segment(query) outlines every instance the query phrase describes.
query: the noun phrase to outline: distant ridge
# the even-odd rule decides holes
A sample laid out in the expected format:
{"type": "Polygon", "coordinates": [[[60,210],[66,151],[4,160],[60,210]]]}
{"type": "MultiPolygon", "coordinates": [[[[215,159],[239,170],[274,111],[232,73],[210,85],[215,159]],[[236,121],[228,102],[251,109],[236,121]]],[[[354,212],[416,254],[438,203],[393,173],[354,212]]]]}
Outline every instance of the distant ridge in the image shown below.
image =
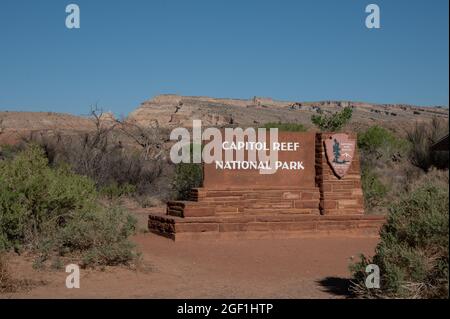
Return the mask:
{"type": "Polygon", "coordinates": [[[309,127],[311,115],[321,112],[327,113],[336,111],[345,107],[350,107],[354,109],[352,122],[354,126],[364,125],[377,123],[395,129],[401,124],[409,126],[417,121],[428,121],[434,116],[448,118],[449,114],[448,108],[436,107],[422,107],[404,104],[376,104],[364,102],[344,101],[328,101],[310,102],[280,101],[267,97],[255,97],[248,99],[217,98],[202,96],[184,96],[172,94],[157,95],[152,99],[144,102],[135,110],[129,114],[128,120],[145,125],[156,119],[161,126],[183,126],[188,127],[192,125],[192,119],[201,119],[205,125],[221,126],[229,124],[247,126],[262,124],[269,122],[301,123],[309,127]]]}
{"type": "MultiPolygon", "coordinates": [[[[275,100],[269,97],[255,97],[248,99],[224,98],[217,98],[205,96],[184,96],[173,94],[162,94],[144,102],[128,115],[126,120],[141,125],[147,125],[156,120],[160,126],[169,128],[178,127],[192,127],[192,119],[201,119],[204,126],[259,126],[269,122],[284,123],[298,123],[312,128],[310,119],[312,115],[319,112],[328,113],[334,112],[346,107],[353,107],[353,115],[349,129],[360,130],[372,125],[380,125],[390,129],[400,134],[404,134],[406,130],[417,122],[429,121],[434,117],[449,119],[449,108],[439,107],[422,107],[404,104],[376,104],[364,102],[346,101],[327,101],[309,102],[287,101],[275,100]]],[[[86,116],[79,116],[63,113],[2,111],[0,115],[0,142],[13,139],[19,135],[34,131],[56,131],[63,132],[86,131],[94,129],[93,122],[86,116]]],[[[114,121],[114,115],[108,112],[104,114],[105,121],[114,121]]]]}

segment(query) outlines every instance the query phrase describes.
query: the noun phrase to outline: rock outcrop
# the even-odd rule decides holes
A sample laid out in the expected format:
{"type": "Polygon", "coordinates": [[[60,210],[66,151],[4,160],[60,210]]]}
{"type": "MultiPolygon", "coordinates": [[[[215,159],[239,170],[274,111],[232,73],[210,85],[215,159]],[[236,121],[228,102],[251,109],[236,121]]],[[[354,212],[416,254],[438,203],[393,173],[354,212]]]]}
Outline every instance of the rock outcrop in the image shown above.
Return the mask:
{"type": "Polygon", "coordinates": [[[201,119],[204,126],[227,126],[231,125],[248,126],[255,126],[269,122],[298,123],[310,126],[311,115],[321,112],[328,113],[334,112],[345,107],[353,108],[352,125],[356,127],[377,124],[395,129],[401,126],[406,127],[417,121],[426,121],[435,116],[447,118],[449,114],[448,109],[436,107],[421,107],[406,105],[391,104],[385,105],[360,102],[346,101],[293,102],[289,101],[277,101],[270,98],[255,97],[251,99],[233,99],[171,95],[159,95],[152,99],[144,102],[134,111],[129,115],[128,120],[139,124],[146,125],[155,120],[163,127],[191,127],[193,119],[201,119]]]}
{"type": "MultiPolygon", "coordinates": [[[[448,119],[449,113],[448,108],[438,107],[422,107],[400,104],[376,104],[348,101],[325,101],[313,102],[279,101],[266,97],[255,97],[248,99],[238,99],[216,98],[200,96],[184,96],[167,94],[157,96],[150,100],[143,102],[137,109],[130,113],[126,120],[144,126],[151,124],[156,120],[161,127],[169,128],[180,127],[192,127],[192,119],[201,119],[203,127],[212,126],[222,127],[227,126],[256,127],[269,122],[284,123],[296,123],[311,127],[311,116],[319,112],[328,113],[334,112],[345,107],[353,107],[353,115],[349,129],[365,128],[372,125],[380,125],[402,134],[416,122],[429,121],[435,116],[448,119]]],[[[0,115],[0,142],[13,141],[30,132],[47,131],[55,131],[68,133],[95,129],[94,121],[89,116],[77,116],[63,113],[43,112],[14,112],[2,111],[0,115]]],[[[104,113],[101,119],[108,123],[114,123],[115,119],[113,113],[104,113]]]]}

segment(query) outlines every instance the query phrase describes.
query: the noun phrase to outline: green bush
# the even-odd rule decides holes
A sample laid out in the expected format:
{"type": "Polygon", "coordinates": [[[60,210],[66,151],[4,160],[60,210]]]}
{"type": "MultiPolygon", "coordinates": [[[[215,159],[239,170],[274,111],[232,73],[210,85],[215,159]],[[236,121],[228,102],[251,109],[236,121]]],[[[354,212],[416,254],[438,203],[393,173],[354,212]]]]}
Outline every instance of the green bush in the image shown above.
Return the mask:
{"type": "MultiPolygon", "coordinates": [[[[93,181],[86,177],[74,174],[66,167],[50,168],[44,152],[40,147],[32,145],[12,159],[0,161],[0,248],[7,249],[13,248],[18,251],[27,248],[38,251],[44,260],[53,253],[62,255],[74,252],[80,252],[86,254],[105,245],[116,245],[122,247],[127,245],[127,238],[131,232],[133,221],[129,215],[115,209],[106,208],[99,205],[97,201],[98,195],[93,181]]],[[[129,250],[123,252],[125,260],[133,253],[129,250]]],[[[110,262],[110,260],[103,259],[98,262],[110,262]]]]}
{"type": "Polygon", "coordinates": [[[388,192],[388,187],[381,182],[376,174],[370,168],[366,168],[362,170],[361,179],[364,198],[366,208],[370,211],[375,208],[383,204],[385,197],[388,192]]]}
{"type": "Polygon", "coordinates": [[[17,247],[22,244],[31,244],[36,241],[48,221],[55,221],[63,223],[73,211],[93,208],[96,193],[94,185],[88,178],[72,174],[66,168],[50,169],[43,151],[40,147],[33,146],[20,153],[13,159],[0,162],[0,230],[2,241],[0,245],[9,249],[11,245],[17,247]]]}
{"type": "Polygon", "coordinates": [[[397,159],[401,157],[405,154],[408,149],[408,141],[396,137],[390,131],[379,126],[372,126],[364,132],[358,134],[358,147],[361,151],[367,155],[373,155],[377,159],[378,159],[384,156],[387,159],[397,159]]]}
{"type": "Polygon", "coordinates": [[[381,237],[374,256],[371,260],[363,255],[360,262],[350,266],[355,278],[353,289],[358,295],[366,297],[391,297],[414,298],[448,298],[448,288],[449,228],[449,199],[448,186],[444,187],[431,183],[425,183],[403,198],[398,202],[391,205],[387,222],[383,227],[380,233],[381,237]],[[365,267],[369,264],[379,265],[380,271],[380,289],[367,289],[364,284],[365,278],[365,267]]]}
{"type": "Polygon", "coordinates": [[[182,200],[188,200],[190,196],[190,192],[192,188],[201,187],[203,179],[203,174],[202,165],[194,163],[180,163],[176,165],[174,181],[172,183],[172,187],[176,194],[176,198],[182,200]]]}
{"type": "Polygon", "coordinates": [[[338,131],[347,124],[350,120],[352,116],[353,111],[351,107],[346,107],[341,111],[335,113],[327,115],[324,114],[314,115],[311,118],[312,123],[318,127],[322,131],[334,132],[338,131]]]}
{"type": "Polygon", "coordinates": [[[278,128],[279,131],[296,132],[306,132],[307,130],[304,125],[300,124],[292,123],[274,123],[271,122],[264,124],[263,128],[269,129],[272,128],[278,128]]]}

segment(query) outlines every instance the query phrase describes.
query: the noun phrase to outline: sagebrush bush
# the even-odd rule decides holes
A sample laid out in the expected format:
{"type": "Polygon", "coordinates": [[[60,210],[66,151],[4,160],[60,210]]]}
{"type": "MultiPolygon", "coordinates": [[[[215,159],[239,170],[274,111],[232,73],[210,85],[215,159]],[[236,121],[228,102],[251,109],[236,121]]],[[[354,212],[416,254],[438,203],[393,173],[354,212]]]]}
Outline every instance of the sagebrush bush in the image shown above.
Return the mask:
{"type": "Polygon", "coordinates": [[[353,290],[362,297],[390,297],[413,298],[448,298],[449,225],[449,200],[448,185],[444,187],[438,184],[424,183],[399,201],[391,205],[387,222],[383,227],[380,233],[381,237],[374,256],[371,260],[363,255],[360,262],[350,266],[355,279],[353,290]],[[380,289],[366,289],[364,283],[366,274],[365,267],[369,264],[379,265],[381,278],[380,283],[380,289]]]}
{"type": "Polygon", "coordinates": [[[374,172],[374,171],[368,168],[364,168],[361,174],[361,180],[364,198],[365,205],[368,211],[372,211],[374,208],[384,204],[385,197],[389,190],[388,186],[382,183],[379,178],[374,172]]]}
{"type": "MultiPolygon", "coordinates": [[[[116,209],[100,206],[97,201],[98,195],[94,182],[87,177],[76,175],[65,166],[52,168],[48,166],[48,161],[42,148],[32,145],[12,159],[0,161],[0,249],[9,249],[13,248],[17,251],[28,248],[37,251],[44,260],[53,253],[62,255],[74,252],[86,253],[103,245],[116,245],[124,247],[131,232],[133,222],[130,215],[116,209]]],[[[132,252],[123,250],[123,254],[128,257],[132,252]]]]}
{"type": "Polygon", "coordinates": [[[67,168],[63,167],[52,169],[48,167],[48,163],[42,149],[36,146],[32,146],[20,153],[13,159],[0,162],[0,231],[2,240],[0,246],[6,248],[17,247],[24,244],[34,244],[48,221],[53,221],[63,224],[73,211],[93,209],[96,195],[94,183],[86,177],[76,175],[70,172],[67,168]]]}
{"type": "Polygon", "coordinates": [[[135,218],[116,207],[107,209],[103,208],[94,212],[84,213],[77,214],[61,231],[57,232],[55,237],[49,239],[55,243],[60,253],[67,251],[79,251],[82,255],[82,261],[84,265],[112,265],[125,264],[132,260],[137,256],[134,250],[134,245],[127,239],[136,231],[136,222],[135,218]]]}

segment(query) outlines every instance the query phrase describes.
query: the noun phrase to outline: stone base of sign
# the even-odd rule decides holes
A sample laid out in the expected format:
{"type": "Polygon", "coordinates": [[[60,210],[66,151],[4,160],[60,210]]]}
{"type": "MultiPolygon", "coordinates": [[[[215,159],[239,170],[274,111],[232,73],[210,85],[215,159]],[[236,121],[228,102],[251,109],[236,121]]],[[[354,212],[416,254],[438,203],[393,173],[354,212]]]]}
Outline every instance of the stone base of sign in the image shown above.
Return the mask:
{"type": "Polygon", "coordinates": [[[319,215],[320,194],[318,188],[275,188],[210,190],[202,188],[198,188],[191,191],[191,201],[170,201],[167,205],[167,215],[179,217],[197,217],[233,215],[240,215],[269,213],[310,214],[319,215]]]}
{"type": "MultiPolygon", "coordinates": [[[[314,135],[307,138],[312,142],[310,146],[315,152],[315,166],[307,174],[314,174],[308,187],[269,186],[267,182],[264,186],[255,183],[254,189],[248,186],[239,188],[239,172],[236,172],[235,182],[236,186],[220,188],[220,184],[214,184],[213,187],[192,189],[189,201],[168,201],[166,214],[150,214],[148,225],[150,231],[173,239],[190,238],[252,238],[295,237],[312,234],[337,234],[375,236],[386,219],[382,216],[364,215],[364,205],[361,185],[359,157],[356,148],[350,166],[346,174],[341,178],[336,175],[329,164],[324,143],[332,134],[316,133],[314,146],[314,135]]],[[[210,179],[220,181],[220,172],[209,169],[210,179]]],[[[294,184],[287,175],[286,185],[294,184]]],[[[349,134],[349,138],[355,140],[356,136],[349,134]]],[[[314,163],[314,153],[311,159],[314,163]]]]}
{"type": "Polygon", "coordinates": [[[288,213],[274,213],[270,214],[252,214],[229,216],[189,217],[184,218],[161,214],[150,214],[148,225],[151,232],[176,240],[189,239],[229,239],[244,238],[248,239],[269,238],[295,238],[314,235],[336,235],[376,237],[385,219],[381,216],[342,215],[338,216],[292,214],[288,213]]]}

